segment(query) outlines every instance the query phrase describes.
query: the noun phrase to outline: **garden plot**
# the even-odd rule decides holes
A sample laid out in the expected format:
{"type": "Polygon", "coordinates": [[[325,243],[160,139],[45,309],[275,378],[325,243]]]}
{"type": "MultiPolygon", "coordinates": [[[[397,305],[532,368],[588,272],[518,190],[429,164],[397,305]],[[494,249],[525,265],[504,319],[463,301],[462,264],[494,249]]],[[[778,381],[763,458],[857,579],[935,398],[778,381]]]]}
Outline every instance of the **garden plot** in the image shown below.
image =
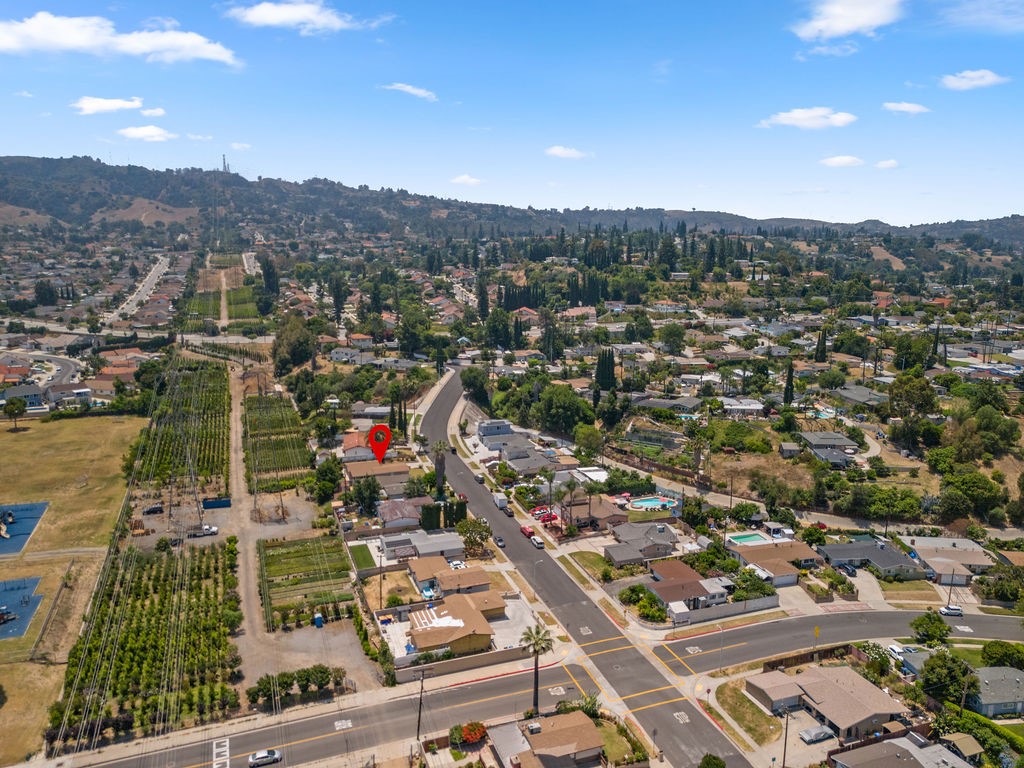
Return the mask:
{"type": "Polygon", "coordinates": [[[306,442],[306,434],[298,415],[288,399],[260,395],[247,397],[245,403],[245,438],[247,473],[250,491],[273,491],[295,487],[310,471],[311,457],[306,442]]]}
{"type": "Polygon", "coordinates": [[[319,536],[300,540],[259,540],[258,545],[261,597],[263,601],[264,616],[269,632],[294,621],[297,626],[311,622],[314,613],[319,612],[328,620],[341,617],[345,603],[353,601],[351,568],[343,540],[339,538],[319,536]]]}

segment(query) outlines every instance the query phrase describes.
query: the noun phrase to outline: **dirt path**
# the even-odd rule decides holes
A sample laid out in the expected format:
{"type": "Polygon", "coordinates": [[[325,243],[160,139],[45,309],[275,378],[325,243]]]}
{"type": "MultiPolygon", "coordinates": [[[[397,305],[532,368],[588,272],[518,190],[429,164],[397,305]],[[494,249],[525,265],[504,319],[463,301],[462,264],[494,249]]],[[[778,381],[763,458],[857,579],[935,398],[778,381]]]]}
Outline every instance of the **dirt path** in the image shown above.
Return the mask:
{"type": "Polygon", "coordinates": [[[230,436],[232,520],[227,532],[238,536],[239,560],[238,579],[243,615],[243,624],[234,638],[243,661],[242,668],[246,687],[253,685],[261,675],[305,667],[318,663],[344,667],[360,691],[380,687],[376,667],[366,659],[350,621],[329,624],[319,631],[308,627],[289,632],[268,633],[265,628],[259,589],[259,569],[256,541],[263,539],[291,537],[308,531],[317,512],[315,505],[294,494],[253,497],[246,484],[242,420],[245,394],[241,366],[232,364],[229,368],[231,399],[230,436]],[[278,515],[278,505],[283,501],[287,509],[287,517],[283,522],[278,515]],[[257,503],[263,514],[257,514],[257,503]]]}
{"type": "Polygon", "coordinates": [[[222,271],[220,275],[221,290],[220,311],[220,322],[219,324],[221,328],[226,328],[229,322],[228,299],[228,292],[227,287],[226,274],[222,271]]]}

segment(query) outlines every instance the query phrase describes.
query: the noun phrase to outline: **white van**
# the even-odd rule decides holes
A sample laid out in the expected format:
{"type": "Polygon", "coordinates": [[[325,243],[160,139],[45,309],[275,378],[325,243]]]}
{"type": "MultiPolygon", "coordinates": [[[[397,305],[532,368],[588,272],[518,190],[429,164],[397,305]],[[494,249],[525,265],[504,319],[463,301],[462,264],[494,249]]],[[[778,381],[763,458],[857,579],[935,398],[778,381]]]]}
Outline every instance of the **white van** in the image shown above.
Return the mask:
{"type": "Polygon", "coordinates": [[[903,654],[904,650],[901,646],[897,644],[892,645],[888,646],[888,651],[890,655],[895,660],[900,663],[904,662],[903,661],[903,654]]]}
{"type": "Polygon", "coordinates": [[[959,617],[963,616],[963,610],[961,606],[950,604],[939,608],[939,614],[946,616],[959,617]]]}

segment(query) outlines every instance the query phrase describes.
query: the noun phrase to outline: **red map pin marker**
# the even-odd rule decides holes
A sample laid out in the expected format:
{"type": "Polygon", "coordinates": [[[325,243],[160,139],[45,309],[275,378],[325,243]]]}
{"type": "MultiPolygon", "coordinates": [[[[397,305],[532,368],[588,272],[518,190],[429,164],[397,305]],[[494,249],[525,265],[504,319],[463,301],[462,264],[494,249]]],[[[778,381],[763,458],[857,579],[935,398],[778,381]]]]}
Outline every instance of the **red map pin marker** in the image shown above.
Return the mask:
{"type": "Polygon", "coordinates": [[[387,425],[379,424],[371,428],[368,435],[369,446],[380,464],[384,459],[392,438],[391,431],[387,425]]]}

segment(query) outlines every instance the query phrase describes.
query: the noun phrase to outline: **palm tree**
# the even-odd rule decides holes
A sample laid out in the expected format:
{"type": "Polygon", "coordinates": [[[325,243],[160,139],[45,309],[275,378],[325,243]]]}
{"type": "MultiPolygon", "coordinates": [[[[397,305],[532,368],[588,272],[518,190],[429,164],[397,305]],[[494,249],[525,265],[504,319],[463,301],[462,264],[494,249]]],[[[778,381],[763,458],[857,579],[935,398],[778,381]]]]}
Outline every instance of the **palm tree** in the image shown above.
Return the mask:
{"type": "Polygon", "coordinates": [[[432,445],[431,452],[435,468],[435,498],[440,499],[444,497],[445,469],[445,465],[446,457],[452,448],[446,440],[439,440],[432,445]]]}
{"type": "MultiPolygon", "coordinates": [[[[575,494],[578,489],[579,485],[575,478],[570,477],[565,483],[563,487],[562,498],[563,501],[567,499],[569,518],[569,524],[575,525],[575,516],[573,512],[574,500],[575,494]]],[[[566,519],[563,514],[563,521],[566,519]]]]}
{"type": "Polygon", "coordinates": [[[520,643],[533,655],[534,663],[533,712],[535,716],[539,714],[539,657],[553,649],[553,639],[549,630],[543,625],[538,623],[532,627],[528,627],[521,636],[520,643]]]}
{"type": "Polygon", "coordinates": [[[593,496],[601,493],[603,489],[601,484],[592,481],[586,483],[584,486],[584,490],[587,496],[588,504],[588,524],[593,520],[592,511],[592,500],[593,496]]]}
{"type": "Polygon", "coordinates": [[[552,485],[555,473],[554,471],[548,468],[543,468],[537,471],[538,476],[545,480],[548,485],[548,507],[549,511],[552,504],[552,485]]]}

